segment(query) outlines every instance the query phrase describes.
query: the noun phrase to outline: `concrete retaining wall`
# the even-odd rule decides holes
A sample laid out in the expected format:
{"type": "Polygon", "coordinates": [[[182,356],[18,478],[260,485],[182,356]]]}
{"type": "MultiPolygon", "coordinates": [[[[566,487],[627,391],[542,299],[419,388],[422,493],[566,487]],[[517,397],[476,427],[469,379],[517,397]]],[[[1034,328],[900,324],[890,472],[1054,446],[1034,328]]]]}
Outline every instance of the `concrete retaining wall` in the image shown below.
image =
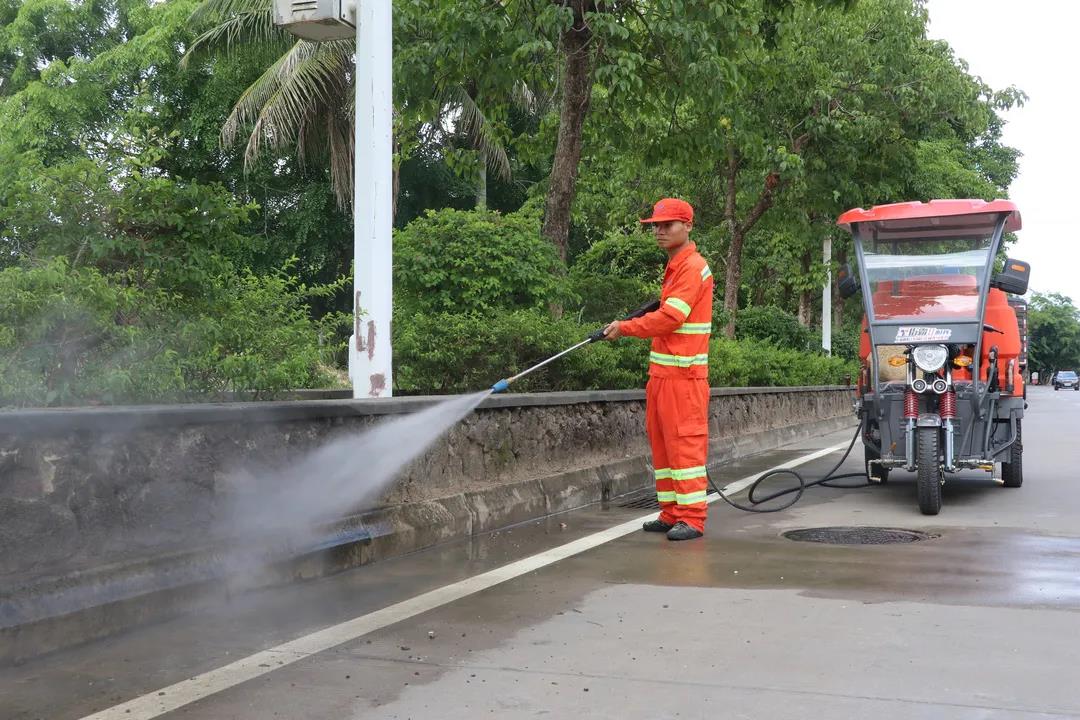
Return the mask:
{"type": "MultiPolygon", "coordinates": [[[[296,546],[263,547],[240,564],[222,527],[222,508],[240,473],[250,483],[333,439],[353,435],[390,417],[428,407],[445,398],[408,398],[367,401],[337,400],[0,412],[0,660],[25,657],[213,601],[222,593],[319,575],[464,536],[578,507],[652,484],[644,429],[644,394],[640,390],[493,396],[405,469],[388,493],[359,507],[340,507],[339,518],[296,546]]],[[[854,424],[847,388],[794,388],[714,389],[710,406],[711,463],[764,450],[798,438],[854,424]]],[[[364,472],[365,458],[355,458],[357,473],[364,472]]]]}

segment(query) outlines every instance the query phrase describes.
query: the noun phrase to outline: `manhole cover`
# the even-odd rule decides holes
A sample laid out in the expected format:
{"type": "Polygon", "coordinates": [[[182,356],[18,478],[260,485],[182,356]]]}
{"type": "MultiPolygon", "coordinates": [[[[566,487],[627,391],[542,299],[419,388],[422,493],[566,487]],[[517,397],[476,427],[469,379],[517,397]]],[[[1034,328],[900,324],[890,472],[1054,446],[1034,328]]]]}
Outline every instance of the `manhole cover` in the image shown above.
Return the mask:
{"type": "Polygon", "coordinates": [[[782,534],[785,538],[797,541],[847,545],[877,545],[897,543],[909,543],[933,538],[937,536],[917,531],[891,528],[867,527],[823,527],[787,531],[782,534]]]}
{"type": "Polygon", "coordinates": [[[659,504],[657,500],[655,490],[649,489],[628,494],[616,499],[615,503],[616,507],[638,509],[659,509],[659,504]]]}

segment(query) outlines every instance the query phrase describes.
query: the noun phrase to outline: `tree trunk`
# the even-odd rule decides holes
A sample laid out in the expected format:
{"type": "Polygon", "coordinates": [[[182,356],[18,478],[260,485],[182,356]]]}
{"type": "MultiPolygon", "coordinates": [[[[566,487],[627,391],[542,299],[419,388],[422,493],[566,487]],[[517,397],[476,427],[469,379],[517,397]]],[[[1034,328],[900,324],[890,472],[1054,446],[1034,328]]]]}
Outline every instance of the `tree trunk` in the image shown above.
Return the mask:
{"type": "Polygon", "coordinates": [[[764,189],[755,204],[741,224],[736,221],[734,215],[735,183],[734,179],[735,165],[732,170],[729,182],[729,206],[733,209],[729,218],[729,228],[732,228],[731,243],[728,250],[725,295],[725,310],[728,316],[728,324],[725,332],[729,338],[734,338],[735,320],[738,308],[738,292],[741,279],[741,262],[743,245],[746,235],[756,224],[767,210],[771,208],[775,200],[774,195],[775,191],[784,186],[778,174],[772,173],[766,177],[764,189]]]}
{"type": "Polygon", "coordinates": [[[727,256],[727,267],[725,277],[724,307],[728,318],[728,322],[725,333],[728,338],[735,338],[735,318],[738,306],[738,292],[741,281],[741,260],[744,235],[740,228],[736,228],[729,245],[727,256]]]}
{"type": "Polygon", "coordinates": [[[570,217],[582,147],[583,126],[589,107],[592,82],[592,59],[591,30],[585,20],[585,11],[591,4],[590,0],[568,0],[574,11],[575,21],[562,35],[561,39],[565,61],[562,80],[563,87],[558,136],[546,200],[542,234],[556,246],[562,258],[566,260],[570,223],[570,217]]]}
{"type": "MultiPolygon", "coordinates": [[[[798,322],[804,327],[809,327],[811,320],[811,310],[812,300],[810,291],[804,289],[799,291],[798,322]]],[[[801,261],[801,265],[803,276],[809,274],[811,261],[810,253],[804,253],[801,261]]]]}
{"type": "Polygon", "coordinates": [[[737,153],[733,145],[729,145],[726,179],[724,214],[729,237],[729,243],[725,274],[724,308],[729,320],[724,332],[728,338],[735,338],[735,311],[737,307],[737,297],[741,271],[741,257],[743,237],[739,230],[737,219],[737,177],[739,162],[737,153]]]}
{"type": "Polygon", "coordinates": [[[810,293],[804,290],[799,292],[798,323],[804,327],[809,327],[811,320],[811,304],[810,293]]]}

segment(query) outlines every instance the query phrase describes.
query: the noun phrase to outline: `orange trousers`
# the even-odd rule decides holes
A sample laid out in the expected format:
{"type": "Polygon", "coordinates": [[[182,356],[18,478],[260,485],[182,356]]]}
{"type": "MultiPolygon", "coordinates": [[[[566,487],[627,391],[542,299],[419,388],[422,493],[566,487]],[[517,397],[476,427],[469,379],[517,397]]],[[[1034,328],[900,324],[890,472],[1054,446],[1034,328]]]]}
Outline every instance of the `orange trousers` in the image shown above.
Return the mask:
{"type": "Polygon", "coordinates": [[[681,521],[703,533],[707,514],[706,496],[707,492],[706,463],[708,444],[708,410],[710,390],[707,378],[666,378],[650,377],[646,387],[646,428],[652,451],[658,501],[661,508],[660,521],[672,525],[681,521]]]}

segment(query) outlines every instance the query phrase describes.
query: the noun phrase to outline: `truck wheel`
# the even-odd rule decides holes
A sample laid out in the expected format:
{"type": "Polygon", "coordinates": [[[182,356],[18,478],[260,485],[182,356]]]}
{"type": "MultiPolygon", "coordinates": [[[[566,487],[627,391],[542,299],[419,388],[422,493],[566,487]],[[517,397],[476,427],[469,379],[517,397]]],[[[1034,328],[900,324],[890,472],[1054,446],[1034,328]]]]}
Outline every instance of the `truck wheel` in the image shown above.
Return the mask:
{"type": "Polygon", "coordinates": [[[1017,420],[1016,425],[1017,435],[1016,440],[1009,449],[1008,462],[1002,462],[1002,479],[1005,487],[1012,488],[1018,488],[1022,486],[1023,478],[1022,458],[1023,454],[1021,420],[1017,420]]]}
{"type": "Polygon", "coordinates": [[[942,504],[942,490],[943,476],[939,458],[940,454],[940,429],[935,427],[917,428],[917,446],[916,450],[918,503],[920,511],[925,515],[938,515],[942,504]]]}

